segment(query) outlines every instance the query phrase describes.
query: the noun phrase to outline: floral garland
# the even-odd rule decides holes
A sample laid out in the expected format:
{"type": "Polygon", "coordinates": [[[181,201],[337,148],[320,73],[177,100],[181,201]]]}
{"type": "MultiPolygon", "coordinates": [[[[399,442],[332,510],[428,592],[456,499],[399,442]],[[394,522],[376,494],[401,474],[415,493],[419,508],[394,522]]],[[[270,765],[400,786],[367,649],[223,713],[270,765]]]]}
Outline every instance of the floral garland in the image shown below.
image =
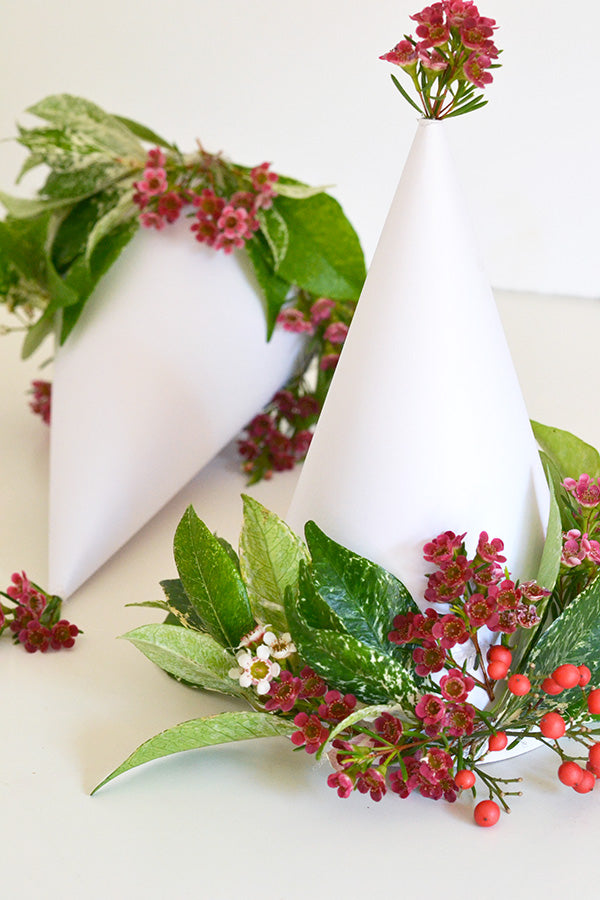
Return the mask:
{"type": "MultiPolygon", "coordinates": [[[[250,483],[292,466],[304,457],[365,277],[365,265],[358,238],[338,203],[320,188],[313,188],[275,173],[266,162],[248,169],[201,147],[188,155],[141,124],[107,113],[85,99],[56,94],[27,110],[50,123],[48,127],[20,128],[18,141],[30,151],[20,175],[43,163],[50,171],[35,200],[0,195],[9,215],[0,224],[0,299],[20,320],[15,330],[26,330],[23,355],[29,356],[60,322],[60,344],[68,338],[94,288],[140,227],[162,230],[184,216],[189,219],[191,238],[217,251],[246,253],[255,274],[265,308],[267,340],[276,326],[308,336],[299,367],[287,385],[249,425],[239,445],[250,483]]],[[[32,409],[50,422],[51,385],[38,379],[32,386],[32,409]]]]}
{"type": "Polygon", "coordinates": [[[467,554],[463,535],[446,530],[424,546],[424,557],[433,568],[418,606],[398,578],[331,540],[312,521],[307,524],[304,544],[282,520],[247,496],[238,554],[188,509],[177,529],[173,547],[179,578],[162,582],[164,600],[146,604],[166,611],[166,622],[138,628],[124,636],[165,671],[190,686],[230,694],[249,704],[251,712],[230,712],[186,722],[148,740],[98,786],[147,761],[184,750],[257,737],[284,736],[307,753],[327,757],[332,767],[326,783],[345,799],[356,790],[379,802],[388,791],[403,799],[415,792],[426,798],[454,802],[463,791],[488,794],[473,807],[477,825],[493,826],[508,807],[517,779],[505,779],[484,767],[498,751],[513,748],[528,737],[558,754],[557,779],[581,794],[592,792],[600,773],[600,454],[567,432],[533,423],[552,494],[547,538],[536,581],[518,582],[507,570],[502,541],[481,531],[473,556],[467,554]],[[592,472],[575,475],[585,463],[592,472]]]}

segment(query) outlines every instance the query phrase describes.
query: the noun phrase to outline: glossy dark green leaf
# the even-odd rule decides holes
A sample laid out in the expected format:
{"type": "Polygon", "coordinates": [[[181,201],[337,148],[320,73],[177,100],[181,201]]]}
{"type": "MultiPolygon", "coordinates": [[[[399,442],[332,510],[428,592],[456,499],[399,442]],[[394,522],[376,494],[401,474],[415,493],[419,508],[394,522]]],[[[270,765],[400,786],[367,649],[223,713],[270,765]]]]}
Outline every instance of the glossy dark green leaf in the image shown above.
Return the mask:
{"type": "Polygon", "coordinates": [[[251,712],[227,712],[214,716],[190,720],[160,733],[144,743],[94,789],[93,794],[113,779],[129,770],[153,760],[184,751],[257,738],[287,736],[297,729],[290,721],[270,714],[250,711],[251,712]]]}
{"type": "Polygon", "coordinates": [[[301,657],[323,677],[331,688],[336,688],[343,693],[350,692],[367,704],[390,703],[409,700],[417,694],[417,684],[411,667],[406,667],[390,656],[368,646],[347,632],[319,596],[305,566],[301,564],[299,586],[295,592],[291,587],[286,593],[286,612],[291,634],[301,657]]]}
{"type": "Polygon", "coordinates": [[[233,648],[238,646],[241,638],[253,629],[254,621],[244,584],[234,564],[217,539],[197,516],[193,508],[189,506],[177,528],[174,541],[174,552],[178,573],[186,593],[211,635],[225,647],[233,648]]]}
{"type": "Polygon", "coordinates": [[[380,566],[338,544],[322,532],[313,521],[306,524],[306,538],[312,560],[312,577],[318,593],[339,618],[349,633],[371,648],[409,663],[411,658],[410,651],[391,643],[388,638],[394,616],[402,613],[419,611],[407,589],[397,578],[380,566]]]}
{"type": "Polygon", "coordinates": [[[565,608],[559,617],[538,637],[529,657],[529,662],[534,664],[537,676],[548,676],[559,665],[565,663],[588,666],[592,673],[592,683],[600,684],[600,577],[597,577],[581,594],[565,608]]]}

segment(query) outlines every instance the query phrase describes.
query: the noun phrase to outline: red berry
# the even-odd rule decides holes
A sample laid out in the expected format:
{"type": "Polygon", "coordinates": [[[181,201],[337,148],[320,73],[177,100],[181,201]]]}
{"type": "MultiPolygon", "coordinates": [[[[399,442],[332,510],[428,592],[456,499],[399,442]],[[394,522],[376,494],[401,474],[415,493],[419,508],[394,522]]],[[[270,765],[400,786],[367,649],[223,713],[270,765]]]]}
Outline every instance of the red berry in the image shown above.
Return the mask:
{"type": "Polygon", "coordinates": [[[593,772],[586,770],[582,770],[582,776],[579,782],[573,786],[575,791],[579,793],[587,793],[594,789],[595,783],[595,778],[593,772]]]}
{"type": "Polygon", "coordinates": [[[512,653],[510,649],[500,644],[498,644],[490,647],[487,653],[487,657],[488,661],[501,662],[508,668],[512,661],[512,653]]]}
{"type": "Polygon", "coordinates": [[[470,770],[466,769],[462,769],[457,772],[454,777],[454,781],[460,789],[469,789],[474,785],[476,778],[474,773],[470,770]]]}
{"type": "Polygon", "coordinates": [[[563,688],[568,689],[578,685],[580,680],[580,673],[578,668],[571,664],[563,664],[555,669],[552,675],[553,680],[563,688]]]}
{"type": "Polygon", "coordinates": [[[517,696],[525,696],[531,689],[531,683],[528,677],[522,674],[516,673],[509,678],[507,683],[508,689],[511,693],[517,696]]]}
{"type": "Polygon", "coordinates": [[[600,743],[596,743],[590,748],[588,756],[589,762],[589,766],[594,774],[600,775],[600,743]]]}
{"type": "Polygon", "coordinates": [[[583,770],[576,762],[568,760],[564,762],[559,766],[558,773],[558,777],[561,782],[567,786],[574,787],[581,782],[583,774],[583,770]]]}
{"type": "Polygon", "coordinates": [[[547,712],[542,718],[540,722],[540,730],[545,737],[553,739],[557,739],[563,736],[566,730],[566,725],[562,716],[556,712],[547,712]]]}
{"type": "Polygon", "coordinates": [[[500,731],[491,735],[488,742],[488,746],[490,751],[498,751],[502,750],[507,746],[508,742],[508,738],[505,732],[500,731]]]}
{"type": "Polygon", "coordinates": [[[501,662],[492,660],[488,666],[488,674],[491,679],[496,681],[501,680],[506,677],[508,670],[508,666],[501,662]]]}
{"type": "Polygon", "coordinates": [[[577,667],[580,675],[579,685],[583,687],[587,685],[591,679],[591,672],[589,668],[585,665],[581,665],[577,667]]]}
{"type": "Polygon", "coordinates": [[[587,700],[588,709],[590,713],[595,715],[600,714],[600,689],[594,689],[589,692],[587,700]]]}
{"type": "Polygon", "coordinates": [[[551,677],[547,677],[542,681],[541,688],[544,692],[548,694],[553,696],[557,695],[562,692],[562,687],[551,677]]]}
{"type": "Polygon", "coordinates": [[[477,804],[474,810],[474,819],[477,825],[483,827],[488,827],[492,826],[498,822],[500,815],[500,809],[497,803],[492,800],[483,800],[477,804]]]}

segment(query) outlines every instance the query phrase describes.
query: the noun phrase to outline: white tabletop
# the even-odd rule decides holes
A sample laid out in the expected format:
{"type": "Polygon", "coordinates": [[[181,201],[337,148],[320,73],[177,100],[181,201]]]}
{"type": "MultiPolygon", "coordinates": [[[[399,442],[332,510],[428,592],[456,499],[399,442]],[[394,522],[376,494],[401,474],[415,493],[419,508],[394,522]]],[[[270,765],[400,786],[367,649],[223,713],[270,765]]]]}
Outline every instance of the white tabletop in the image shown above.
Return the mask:
{"type": "MultiPolygon", "coordinates": [[[[234,701],[179,686],[118,636],[138,625],[160,620],[160,611],[125,605],[160,598],[159,580],[175,576],[170,545],[177,522],[189,502],[212,529],[236,543],[241,520],[240,493],[245,489],[233,446],[227,448],[67,602],[63,613],[85,631],[72,651],[30,655],[4,638],[0,643],[0,844],[3,848],[0,889],[4,897],[166,898],[302,900],[417,895],[423,898],[534,896],[558,897],[598,886],[597,849],[600,826],[600,789],[581,797],[557,782],[555,755],[542,749],[500,764],[503,776],[523,775],[523,797],[514,799],[512,814],[490,830],[472,825],[472,800],[466,796],[453,805],[413,796],[404,801],[391,794],[378,804],[357,793],[343,802],[326,784],[327,767],[302,753],[292,753],[286,739],[273,739],[189,752],[152,763],[118,779],[91,799],[89,791],[147,737],[185,720],[235,707],[234,701]]],[[[498,302],[531,417],[569,430],[600,447],[600,416],[596,408],[600,378],[593,336],[600,323],[600,303],[589,300],[497,293],[498,302]]],[[[18,361],[19,340],[11,335],[0,343],[0,373],[4,386],[0,412],[0,457],[3,489],[0,516],[0,582],[7,585],[12,571],[23,569],[42,586],[46,577],[47,433],[42,423],[28,412],[25,390],[38,372],[35,363],[18,361]]],[[[286,473],[248,491],[276,512],[285,515],[297,474],[286,473]]]]}

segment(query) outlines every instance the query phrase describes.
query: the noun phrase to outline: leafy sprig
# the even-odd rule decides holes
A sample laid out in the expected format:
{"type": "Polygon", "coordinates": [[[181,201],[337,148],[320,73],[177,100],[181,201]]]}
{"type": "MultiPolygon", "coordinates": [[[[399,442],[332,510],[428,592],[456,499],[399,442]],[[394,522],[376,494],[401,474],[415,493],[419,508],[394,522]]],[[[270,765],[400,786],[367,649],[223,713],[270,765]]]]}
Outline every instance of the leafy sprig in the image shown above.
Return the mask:
{"type": "MultiPolygon", "coordinates": [[[[474,664],[461,663],[451,648],[460,640],[456,627],[483,613],[470,604],[482,599],[469,588],[464,609],[457,593],[451,603],[451,614],[433,608],[424,616],[399,580],[385,570],[334,542],[313,523],[307,524],[304,544],[282,520],[246,496],[239,557],[187,509],[175,536],[175,555],[180,578],[163,583],[166,599],[151,604],[167,612],[166,624],[141,627],[125,636],[163,669],[188,685],[231,694],[250,704],[254,713],[230,713],[186,722],[146,742],[98,786],[149,760],[181,750],[255,736],[289,736],[293,744],[319,756],[328,748],[334,771],[327,781],[344,798],[357,789],[378,801],[388,789],[406,797],[415,789],[428,798],[454,800],[461,790],[482,788],[489,798],[476,806],[475,820],[486,825],[516,792],[511,783],[482,767],[489,753],[531,737],[555,750],[560,759],[559,778],[580,792],[589,791],[600,773],[598,728],[589,722],[600,710],[600,659],[600,578],[596,577],[555,614],[549,614],[558,591],[514,583],[499,569],[501,542],[482,535],[474,562],[466,564],[469,575],[485,584],[487,568],[504,594],[491,591],[489,627],[501,632],[501,641],[486,655],[475,631],[469,633],[477,659],[474,664]],[[478,681],[489,691],[492,700],[484,710],[464,699],[478,681]],[[438,643],[446,658],[441,667],[417,653],[420,644],[428,650],[438,643]],[[580,750],[567,752],[557,739],[567,735],[580,750]],[[525,615],[526,628],[520,628],[511,608],[525,615]],[[534,616],[524,603],[533,600],[540,615],[534,616]]],[[[443,571],[450,584],[461,567],[462,538],[448,531],[425,548],[431,560],[446,556],[443,571]]],[[[566,433],[563,442],[570,445],[569,463],[576,472],[582,459],[590,460],[588,446],[566,433]]],[[[556,569],[552,556],[559,552],[552,533],[541,571],[556,569]]],[[[559,510],[571,503],[563,487],[556,504],[559,510]]],[[[430,589],[442,592],[442,581],[432,578],[430,589]]],[[[561,443],[554,432],[544,443],[561,443]]]]}

